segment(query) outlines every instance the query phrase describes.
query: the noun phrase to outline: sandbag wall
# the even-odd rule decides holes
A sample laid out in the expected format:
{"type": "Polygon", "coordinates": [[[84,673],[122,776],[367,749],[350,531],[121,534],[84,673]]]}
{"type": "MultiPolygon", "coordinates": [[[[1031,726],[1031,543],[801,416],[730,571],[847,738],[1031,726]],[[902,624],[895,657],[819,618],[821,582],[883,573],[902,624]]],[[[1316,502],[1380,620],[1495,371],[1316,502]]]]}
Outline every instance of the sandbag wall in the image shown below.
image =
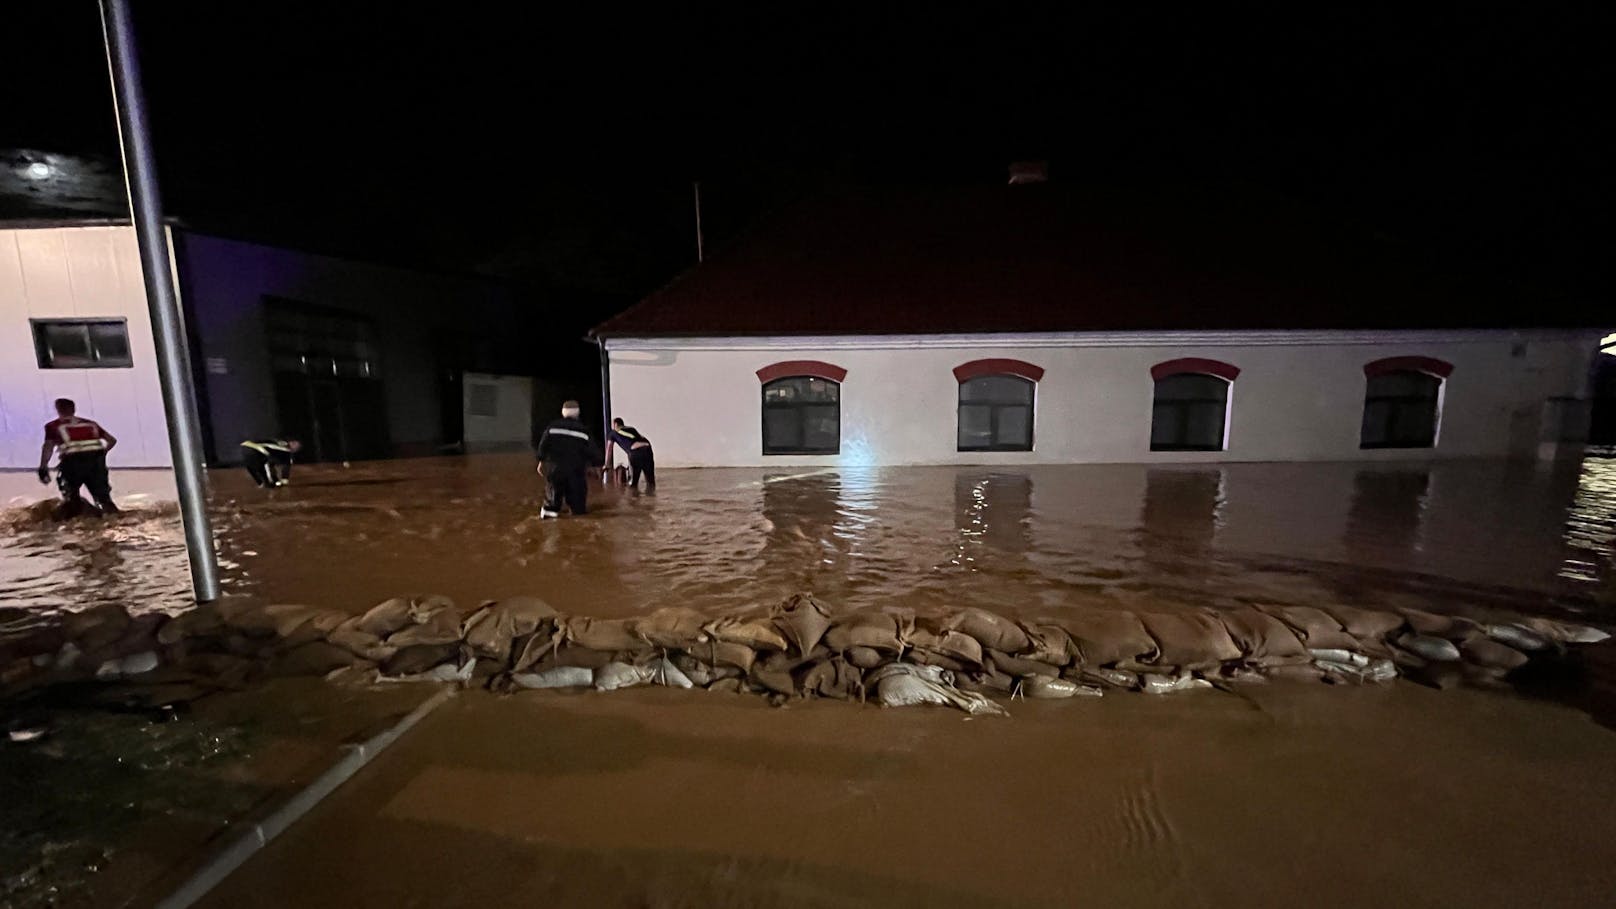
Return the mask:
{"type": "Polygon", "coordinates": [[[974,712],[994,711],[986,696],[1069,697],[1118,688],[1156,693],[1279,677],[1353,683],[1384,682],[1402,675],[1442,687],[1455,682],[1496,683],[1535,658],[1550,658],[1609,636],[1590,627],[1530,616],[1492,623],[1413,610],[1381,611],[1348,606],[1249,605],[1234,609],[1145,612],[1077,608],[1045,620],[1017,621],[970,606],[932,616],[899,608],[839,613],[805,594],[766,607],[715,617],[687,607],[666,607],[636,618],[601,619],[563,614],[539,598],[519,597],[484,604],[467,616],[444,596],[390,599],[360,615],[308,606],[229,601],[172,617],[131,615],[109,605],[44,623],[19,619],[0,626],[0,683],[9,688],[65,678],[131,678],[162,668],[238,685],[258,675],[333,674],[366,678],[479,682],[498,692],[527,687],[617,687],[655,683],[792,697],[871,698],[887,703],[945,703],[974,712]]]}

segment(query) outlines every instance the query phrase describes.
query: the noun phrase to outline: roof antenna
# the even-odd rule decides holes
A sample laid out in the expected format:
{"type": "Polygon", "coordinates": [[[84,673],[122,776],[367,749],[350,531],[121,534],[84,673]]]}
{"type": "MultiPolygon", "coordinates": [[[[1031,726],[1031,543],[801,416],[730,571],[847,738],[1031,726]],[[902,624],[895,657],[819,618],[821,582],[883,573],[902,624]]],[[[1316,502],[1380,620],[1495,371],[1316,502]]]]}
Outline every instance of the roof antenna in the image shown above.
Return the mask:
{"type": "Polygon", "coordinates": [[[698,263],[704,262],[704,252],[701,219],[701,201],[699,181],[694,181],[693,185],[694,193],[695,215],[696,241],[698,257],[698,263]]]}

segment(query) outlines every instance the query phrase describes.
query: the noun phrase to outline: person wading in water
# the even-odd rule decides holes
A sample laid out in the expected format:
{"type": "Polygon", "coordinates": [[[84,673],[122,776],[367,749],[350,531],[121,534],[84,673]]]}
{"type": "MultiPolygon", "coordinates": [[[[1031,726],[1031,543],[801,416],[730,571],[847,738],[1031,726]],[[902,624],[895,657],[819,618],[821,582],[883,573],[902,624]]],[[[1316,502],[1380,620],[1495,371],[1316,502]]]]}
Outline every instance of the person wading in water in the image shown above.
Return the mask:
{"type": "Polygon", "coordinates": [[[540,514],[543,519],[559,517],[564,504],[576,517],[587,513],[587,472],[590,465],[604,463],[602,453],[578,418],[580,411],[578,402],[568,400],[562,405],[562,418],[551,423],[533,439],[538,462],[538,472],[545,478],[547,486],[545,498],[540,514]]]}
{"type": "Polygon", "coordinates": [[[297,440],[262,440],[243,442],[243,466],[259,488],[272,488],[288,485],[294,455],[300,450],[301,446],[297,440]]]}
{"type": "Polygon", "coordinates": [[[648,492],[655,492],[656,486],[653,449],[648,439],[632,427],[627,426],[622,418],[613,418],[612,428],[608,436],[606,462],[610,464],[612,447],[614,444],[624,450],[628,458],[630,469],[630,486],[637,493],[642,473],[646,480],[648,492]]]}
{"type": "Polygon", "coordinates": [[[53,450],[59,452],[57,481],[63,500],[62,513],[69,518],[85,510],[79,487],[86,487],[101,512],[114,513],[120,511],[110,497],[110,483],[106,460],[108,452],[117,444],[117,439],[93,421],[76,415],[76,403],[70,399],[61,398],[54,401],[58,417],[45,425],[38,474],[41,483],[50,483],[49,460],[53,450]]]}

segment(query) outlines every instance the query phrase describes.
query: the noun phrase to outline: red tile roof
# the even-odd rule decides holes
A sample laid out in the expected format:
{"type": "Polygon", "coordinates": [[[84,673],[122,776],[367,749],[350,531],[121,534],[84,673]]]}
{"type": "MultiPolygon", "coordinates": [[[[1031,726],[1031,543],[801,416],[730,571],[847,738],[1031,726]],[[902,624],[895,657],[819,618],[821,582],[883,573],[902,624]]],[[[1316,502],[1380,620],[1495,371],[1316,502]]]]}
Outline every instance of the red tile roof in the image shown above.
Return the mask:
{"type": "Polygon", "coordinates": [[[1128,203],[1054,184],[953,189],[844,190],[799,205],[594,330],[597,336],[729,336],[1196,330],[1584,327],[1595,323],[1593,314],[1577,307],[1552,305],[1501,283],[1444,276],[1397,259],[1388,248],[1336,240],[1281,224],[1234,223],[1224,216],[1165,214],[1163,206],[1128,203]]]}

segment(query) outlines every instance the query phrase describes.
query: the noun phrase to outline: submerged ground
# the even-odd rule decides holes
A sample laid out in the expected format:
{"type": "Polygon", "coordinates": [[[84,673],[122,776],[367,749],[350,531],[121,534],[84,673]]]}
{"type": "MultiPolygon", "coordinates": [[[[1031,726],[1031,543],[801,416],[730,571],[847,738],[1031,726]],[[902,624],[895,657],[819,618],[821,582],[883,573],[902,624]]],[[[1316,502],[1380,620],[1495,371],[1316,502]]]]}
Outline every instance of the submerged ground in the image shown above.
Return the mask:
{"type": "MultiPolygon", "coordinates": [[[[1590,904],[1616,889],[1616,821],[1600,807],[1616,795],[1616,734],[1567,699],[1501,691],[1434,691],[1403,682],[1360,690],[1277,682],[1241,696],[1218,692],[1013,706],[1010,721],[813,702],[775,711],[742,697],[660,691],[582,697],[530,692],[503,699],[468,691],[215,893],[213,905],[476,905],[518,894],[552,905],[1025,905],[1209,903],[1590,904]]],[[[1616,463],[1597,459],[1556,468],[1504,464],[990,468],[667,471],[657,497],[598,493],[593,516],[539,523],[536,479],[524,457],[480,457],[299,470],[292,488],[264,494],[231,471],[213,476],[213,507],[229,593],[360,611],[390,595],[435,591],[465,603],[534,592],[566,612],[620,616],[672,604],[724,610],[808,590],[833,605],[983,606],[1018,616],[1054,615],[1073,604],[1347,603],[1464,612],[1506,607],[1610,624],[1616,463]]],[[[31,613],[116,601],[137,609],[182,609],[188,582],[173,511],[150,505],[112,522],[54,527],[15,507],[0,552],[0,601],[31,613]]],[[[353,716],[355,697],[312,686],[296,695],[303,713],[353,716]]],[[[11,816],[49,825],[50,810],[11,816]]],[[[226,742],[251,753],[251,737],[226,742]]]]}

